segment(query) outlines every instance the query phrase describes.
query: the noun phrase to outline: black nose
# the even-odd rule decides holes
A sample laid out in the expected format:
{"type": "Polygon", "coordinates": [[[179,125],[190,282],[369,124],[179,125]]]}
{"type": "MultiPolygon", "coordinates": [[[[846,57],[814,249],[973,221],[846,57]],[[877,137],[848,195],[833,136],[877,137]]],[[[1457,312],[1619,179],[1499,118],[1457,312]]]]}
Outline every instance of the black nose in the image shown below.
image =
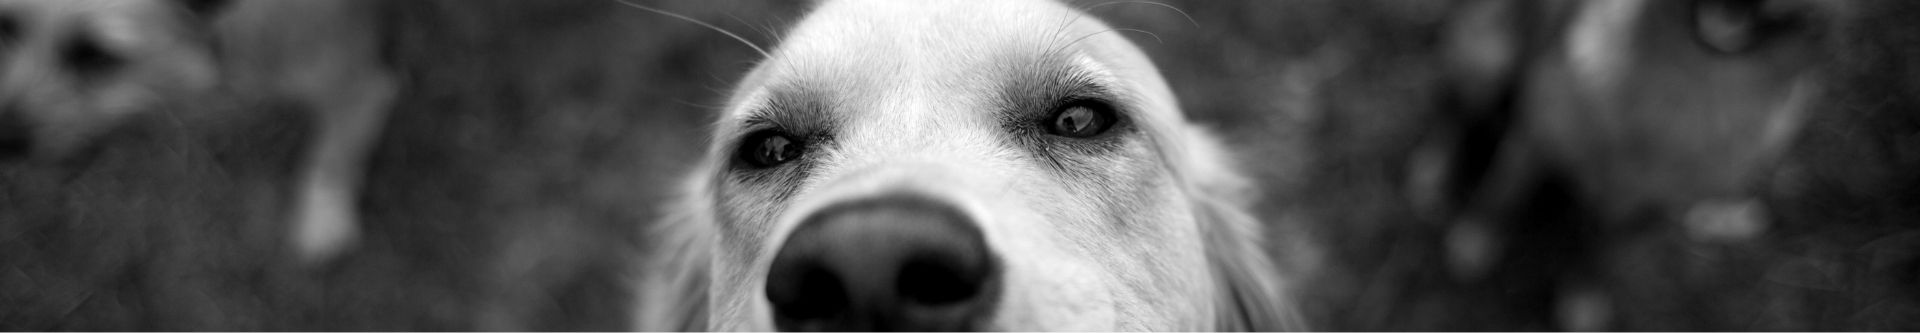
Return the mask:
{"type": "Polygon", "coordinates": [[[898,196],[845,203],[827,207],[805,219],[786,241],[772,263],[765,292],[773,306],[776,328],[786,331],[953,331],[978,329],[991,314],[999,293],[999,268],[980,231],[965,214],[948,205],[917,196],[898,196]]]}
{"type": "Polygon", "coordinates": [[[29,153],[32,146],[32,137],[24,118],[19,117],[17,113],[0,110],[0,160],[16,159],[24,156],[29,153]]]}

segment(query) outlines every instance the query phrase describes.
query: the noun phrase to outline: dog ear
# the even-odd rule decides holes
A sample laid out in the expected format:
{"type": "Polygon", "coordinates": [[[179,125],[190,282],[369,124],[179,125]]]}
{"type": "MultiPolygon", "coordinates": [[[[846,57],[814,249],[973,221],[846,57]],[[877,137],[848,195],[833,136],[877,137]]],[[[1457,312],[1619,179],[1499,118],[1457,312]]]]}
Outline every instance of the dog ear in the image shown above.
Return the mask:
{"type": "Polygon", "coordinates": [[[1215,331],[1296,331],[1305,329],[1305,323],[1300,317],[1285,290],[1285,281],[1282,272],[1269,254],[1266,244],[1265,226],[1245,208],[1254,196],[1248,185],[1249,181],[1234,170],[1230,156],[1222,145],[1199,128],[1188,125],[1181,136],[1180,153],[1185,155],[1180,177],[1184,178],[1197,222],[1201,230],[1207,258],[1216,289],[1215,308],[1217,319],[1215,331]]]}
{"type": "Polygon", "coordinates": [[[706,331],[708,327],[709,288],[714,241],[707,177],[698,175],[682,189],[682,195],[667,207],[667,216],[649,227],[646,236],[645,264],[640,267],[634,327],[637,331],[706,331]]]}
{"type": "Polygon", "coordinates": [[[1213,271],[1217,291],[1216,302],[1217,322],[1215,331],[1304,331],[1304,323],[1285,293],[1279,271],[1261,244],[1262,232],[1255,220],[1246,213],[1219,201],[1208,200],[1197,206],[1206,239],[1209,264],[1213,271]]]}

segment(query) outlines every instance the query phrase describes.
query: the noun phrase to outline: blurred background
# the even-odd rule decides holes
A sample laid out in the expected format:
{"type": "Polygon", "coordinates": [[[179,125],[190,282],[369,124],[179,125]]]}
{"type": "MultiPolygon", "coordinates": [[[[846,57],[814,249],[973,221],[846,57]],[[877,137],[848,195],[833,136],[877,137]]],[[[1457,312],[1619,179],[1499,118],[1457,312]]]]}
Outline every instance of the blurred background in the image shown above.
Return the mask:
{"type": "MultiPolygon", "coordinates": [[[[1790,192],[1764,179],[1740,188],[1762,208],[1736,237],[1706,237],[1661,197],[1622,204],[1610,201],[1620,190],[1592,184],[1601,171],[1543,163],[1528,177],[1507,177],[1500,161],[1515,141],[1587,140],[1530,132],[1531,121],[1490,121],[1534,115],[1531,85],[1556,82],[1462,64],[1460,49],[1510,50],[1519,72],[1547,66],[1524,61],[1559,49],[1550,41],[1578,17],[1569,1],[1495,7],[1490,31],[1467,22],[1484,1],[1168,1],[1170,7],[1120,3],[1091,10],[1114,26],[1152,31],[1159,39],[1128,35],[1156,61],[1191,119],[1223,133],[1263,192],[1255,211],[1266,221],[1311,328],[1328,330],[1920,330],[1919,185],[1909,167],[1920,161],[1913,78],[1920,77],[1915,11],[1898,2],[1850,1],[1826,17],[1810,59],[1792,64],[1819,74],[1822,90],[1802,135],[1775,164],[1800,166],[1790,192]]],[[[140,117],[105,138],[100,153],[84,164],[0,163],[0,330],[626,330],[642,235],[705,144],[704,130],[731,84],[758,60],[752,48],[698,25],[604,0],[375,0],[383,45],[404,86],[374,153],[362,202],[365,239],[326,266],[299,265],[284,244],[296,161],[314,121],[295,104],[270,96],[233,95],[185,102],[167,117],[140,117]]],[[[806,10],[803,1],[685,1],[639,2],[698,19],[767,46],[806,10]]],[[[1662,115],[1686,114],[1653,106],[1626,117],[1625,134],[1677,124],[1662,115]]],[[[1648,135],[1650,144],[1752,144],[1720,137],[1648,135]]],[[[1720,126],[1707,118],[1677,122],[1680,128],[1720,126]]],[[[1656,81],[1648,87],[1681,91],[1698,87],[1656,81]]],[[[1650,188],[1695,186],[1645,179],[1650,188]]]]}

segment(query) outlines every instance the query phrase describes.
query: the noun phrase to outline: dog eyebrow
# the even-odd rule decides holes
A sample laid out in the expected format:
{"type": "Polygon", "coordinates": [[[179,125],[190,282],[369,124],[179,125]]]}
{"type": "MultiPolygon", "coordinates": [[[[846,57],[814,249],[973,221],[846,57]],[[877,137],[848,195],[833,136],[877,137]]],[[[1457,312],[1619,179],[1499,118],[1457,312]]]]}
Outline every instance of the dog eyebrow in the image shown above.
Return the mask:
{"type": "Polygon", "coordinates": [[[798,84],[788,84],[770,88],[765,98],[746,111],[738,122],[741,134],[764,129],[777,129],[795,135],[812,135],[827,132],[843,121],[831,111],[838,103],[817,89],[798,84]]]}
{"type": "Polygon", "coordinates": [[[1002,108],[1001,118],[1009,124],[1016,124],[1025,119],[1044,116],[1053,109],[1064,103],[1090,99],[1104,101],[1114,106],[1116,114],[1123,118],[1131,118],[1133,101],[1125,95],[1111,74],[1105,72],[1098,68],[1091,68],[1090,61],[1080,56],[1074,55],[1063,57],[1046,57],[1014,63],[1004,68],[1011,78],[1000,89],[1002,108]]]}

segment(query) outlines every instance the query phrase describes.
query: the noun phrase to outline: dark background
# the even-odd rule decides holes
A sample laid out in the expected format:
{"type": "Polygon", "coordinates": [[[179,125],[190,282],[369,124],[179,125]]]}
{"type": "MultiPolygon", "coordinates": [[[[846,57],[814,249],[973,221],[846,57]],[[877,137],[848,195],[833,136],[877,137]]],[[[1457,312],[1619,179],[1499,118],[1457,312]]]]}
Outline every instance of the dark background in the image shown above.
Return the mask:
{"type": "MultiPolygon", "coordinates": [[[[300,107],[268,96],[234,96],[185,104],[176,112],[141,118],[109,139],[95,160],[79,165],[0,164],[0,330],[620,330],[628,327],[629,281],[644,229],[705,144],[703,131],[730,85],[758,60],[750,47],[694,24],[601,0],[384,0],[379,13],[405,87],[370,167],[363,243],[329,265],[305,268],[291,260],[278,217],[287,210],[294,159],[309,125],[300,107]]],[[[1443,88],[1435,46],[1453,1],[1171,1],[1190,16],[1149,4],[1114,4],[1091,10],[1113,25],[1150,31],[1160,38],[1128,35],[1154,58],[1192,119],[1221,131],[1265,190],[1256,211],[1273,226],[1274,251],[1294,273],[1299,304],[1317,330],[1547,330],[1569,328],[1568,318],[1596,314],[1614,329],[1884,329],[1919,316],[1911,307],[1879,306],[1853,289],[1768,284],[1758,277],[1785,262],[1762,244],[1693,244],[1677,234],[1618,239],[1628,273],[1567,276],[1560,256],[1553,243],[1534,242],[1505,247],[1493,273],[1464,277],[1450,272],[1444,252],[1449,222],[1413,212],[1401,184],[1409,153],[1437,116],[1443,88]]],[[[806,7],[799,1],[706,1],[643,2],[712,23],[767,47],[806,7]]],[[[1812,261],[1809,275],[1836,271],[1812,261]]]]}

